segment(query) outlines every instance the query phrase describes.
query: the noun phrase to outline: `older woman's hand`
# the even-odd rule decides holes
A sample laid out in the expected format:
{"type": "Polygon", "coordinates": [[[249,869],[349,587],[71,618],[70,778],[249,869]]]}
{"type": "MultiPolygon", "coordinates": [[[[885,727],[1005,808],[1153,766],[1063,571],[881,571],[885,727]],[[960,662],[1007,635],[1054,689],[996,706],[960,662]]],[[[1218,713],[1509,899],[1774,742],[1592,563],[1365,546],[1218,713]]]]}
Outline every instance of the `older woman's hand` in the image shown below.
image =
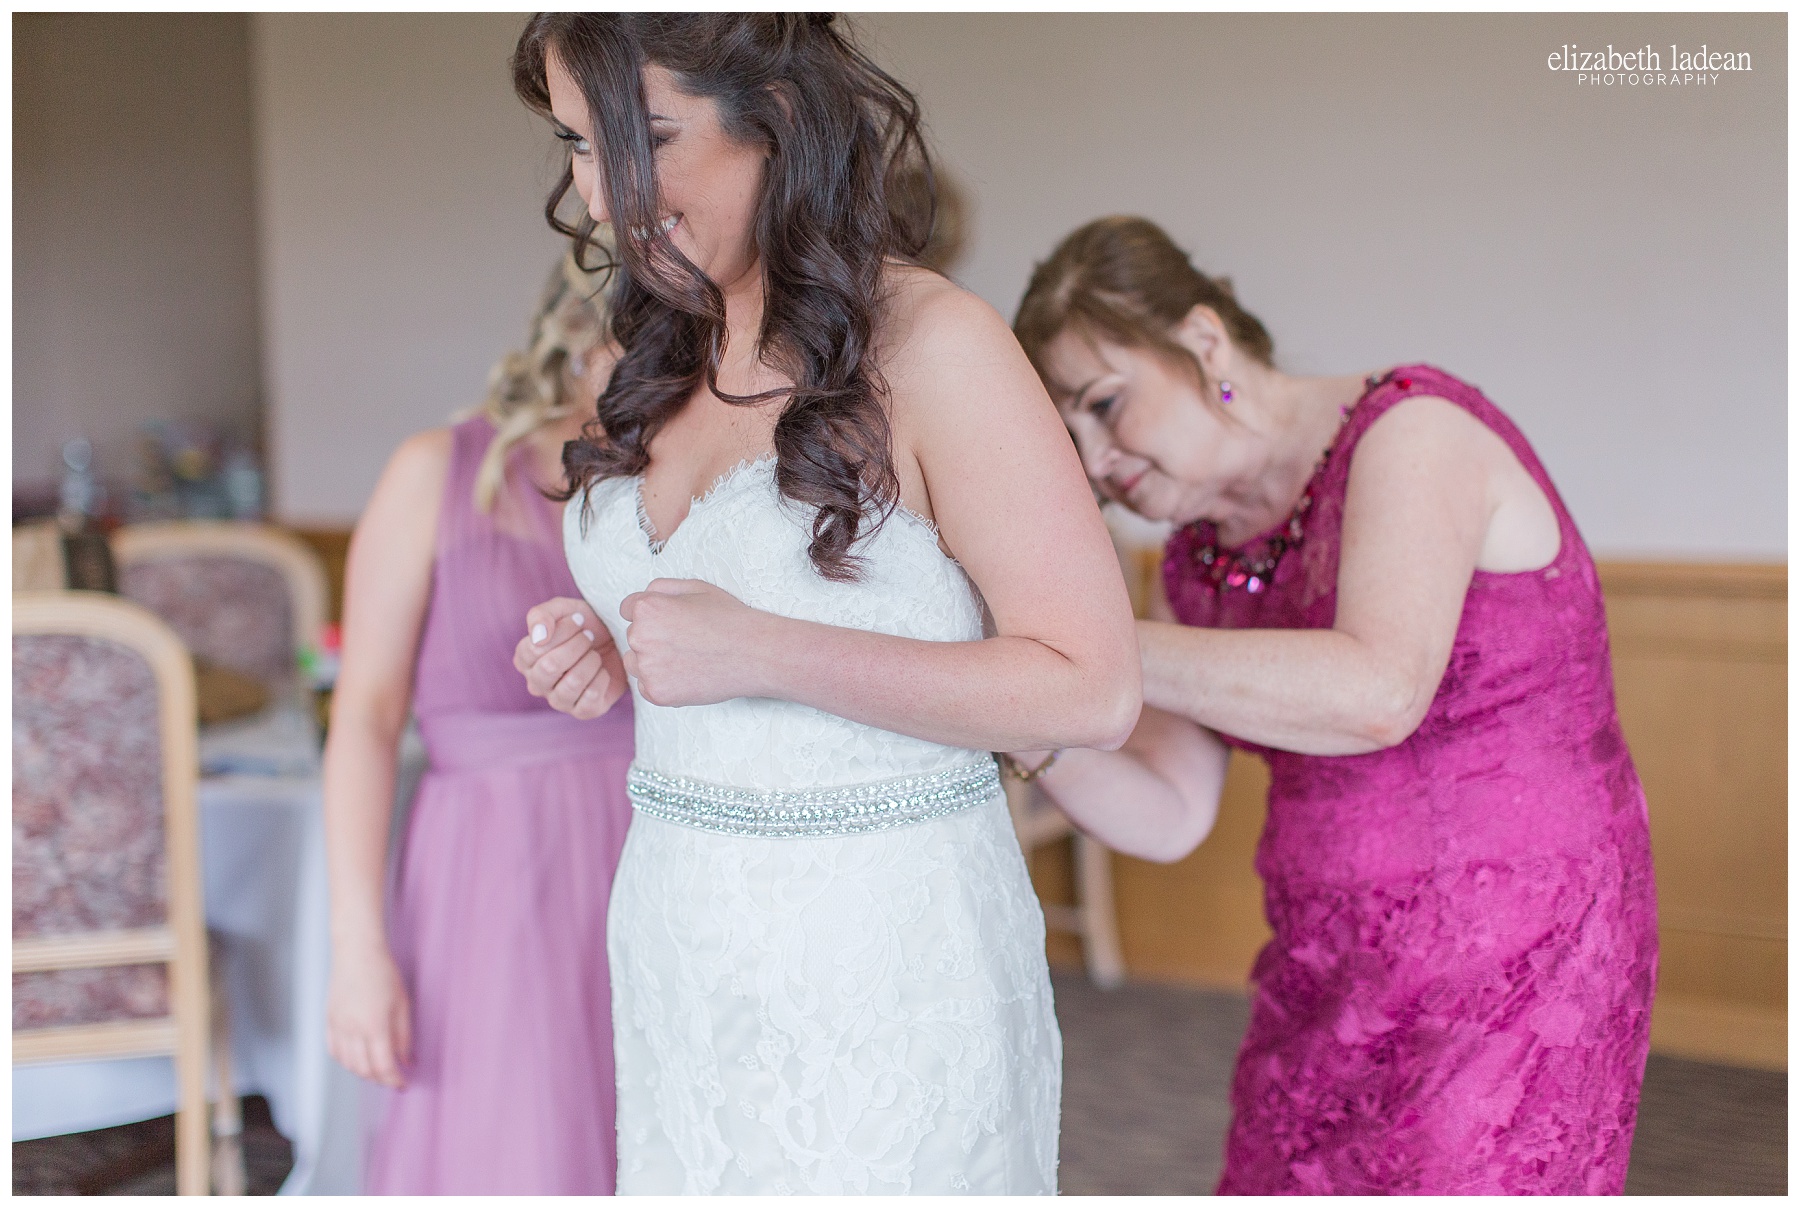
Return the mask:
{"type": "Polygon", "coordinates": [[[514,666],[525,676],[530,694],[546,699],[553,708],[584,720],[606,714],[628,687],[623,666],[610,636],[594,616],[591,606],[579,599],[555,598],[532,608],[526,616],[527,633],[515,647],[514,666]]]}

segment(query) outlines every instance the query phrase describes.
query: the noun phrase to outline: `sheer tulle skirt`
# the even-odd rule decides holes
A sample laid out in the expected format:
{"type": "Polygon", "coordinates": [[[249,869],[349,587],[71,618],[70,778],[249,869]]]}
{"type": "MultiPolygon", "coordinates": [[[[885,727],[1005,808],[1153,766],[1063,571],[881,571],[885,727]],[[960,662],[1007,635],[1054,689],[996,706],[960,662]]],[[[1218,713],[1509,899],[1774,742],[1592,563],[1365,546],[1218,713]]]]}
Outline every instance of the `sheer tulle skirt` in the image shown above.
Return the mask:
{"type": "Polygon", "coordinates": [[[365,1189],[378,1194],[611,1194],[616,1166],[611,998],[604,946],[610,888],[631,813],[624,786],[628,757],[581,757],[480,771],[427,774],[414,803],[391,912],[395,954],[413,998],[414,1059],[404,1091],[377,1093],[381,1106],[369,1152],[365,1189]]]}

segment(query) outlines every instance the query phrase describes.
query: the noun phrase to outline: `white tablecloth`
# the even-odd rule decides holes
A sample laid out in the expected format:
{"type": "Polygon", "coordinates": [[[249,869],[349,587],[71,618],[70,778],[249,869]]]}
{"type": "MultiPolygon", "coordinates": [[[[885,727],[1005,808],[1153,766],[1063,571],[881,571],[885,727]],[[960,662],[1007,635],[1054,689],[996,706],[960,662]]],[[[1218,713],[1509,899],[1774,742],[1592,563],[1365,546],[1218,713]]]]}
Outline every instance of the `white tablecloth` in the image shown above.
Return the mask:
{"type": "MultiPolygon", "coordinates": [[[[206,919],[216,958],[222,962],[231,1019],[234,1078],[240,1093],[267,1097],[276,1127],[294,1146],[295,1164],[283,1194],[352,1194],[360,1191],[363,1087],[330,1058],[325,1048],[324,1017],[329,969],[328,909],[316,738],[303,712],[277,709],[251,723],[210,731],[202,739],[202,767],[234,766],[252,770],[203,777],[199,792],[206,919]]],[[[171,1062],[164,1058],[19,1067],[14,1070],[13,1137],[18,1140],[107,1127],[171,1113],[177,1103],[171,1062]]],[[[400,800],[407,803],[424,762],[422,748],[411,732],[403,749],[400,800]]]]}

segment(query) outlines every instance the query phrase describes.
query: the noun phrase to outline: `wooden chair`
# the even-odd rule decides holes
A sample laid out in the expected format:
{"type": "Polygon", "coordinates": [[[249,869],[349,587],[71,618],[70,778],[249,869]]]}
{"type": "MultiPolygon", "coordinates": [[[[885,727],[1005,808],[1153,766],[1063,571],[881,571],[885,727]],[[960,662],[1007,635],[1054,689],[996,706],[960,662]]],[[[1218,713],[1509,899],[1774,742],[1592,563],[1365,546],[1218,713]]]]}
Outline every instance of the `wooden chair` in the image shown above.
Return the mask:
{"type": "Polygon", "coordinates": [[[213,1005],[202,897],[196,793],[197,765],[194,676],[190,656],[170,628],[140,607],[107,595],[83,592],[27,592],[13,596],[13,1055],[15,1064],[172,1055],[177,1080],[177,1186],[180,1194],[207,1194],[210,1169],[223,1193],[243,1193],[243,1160],[236,1144],[237,1100],[231,1089],[229,1038],[213,1005]],[[214,1162],[207,1115],[209,1057],[220,1089],[214,1123],[223,1135],[214,1162]]]}
{"type": "Polygon", "coordinates": [[[270,526],[230,521],[176,521],[122,526],[111,539],[122,595],[141,604],[168,623],[195,656],[217,666],[251,675],[278,693],[297,684],[297,654],[319,647],[327,617],[328,593],[325,571],[317,555],[297,537],[270,526]]]}
{"type": "Polygon", "coordinates": [[[1067,836],[1073,835],[1075,905],[1043,904],[1046,927],[1075,934],[1082,942],[1084,961],[1090,979],[1100,988],[1113,989],[1125,981],[1125,968],[1116,917],[1110,851],[1104,845],[1077,830],[1072,823],[1035,785],[1002,776],[1009,808],[1021,847],[1025,852],[1067,836]]]}
{"type": "MultiPolygon", "coordinates": [[[[121,594],[148,609],[172,628],[194,657],[214,667],[249,675],[278,699],[300,689],[299,654],[321,647],[329,600],[325,569],[316,553],[302,541],[277,527],[245,522],[188,520],[125,525],[115,532],[111,541],[121,594]]],[[[230,1111],[216,1122],[215,1134],[235,1138],[241,1129],[234,1094],[220,1097],[230,1111]]],[[[228,1026],[224,992],[215,985],[215,1011],[220,1029],[228,1026]]],[[[230,1179],[241,1185],[241,1175],[230,1171],[230,1179]]]]}

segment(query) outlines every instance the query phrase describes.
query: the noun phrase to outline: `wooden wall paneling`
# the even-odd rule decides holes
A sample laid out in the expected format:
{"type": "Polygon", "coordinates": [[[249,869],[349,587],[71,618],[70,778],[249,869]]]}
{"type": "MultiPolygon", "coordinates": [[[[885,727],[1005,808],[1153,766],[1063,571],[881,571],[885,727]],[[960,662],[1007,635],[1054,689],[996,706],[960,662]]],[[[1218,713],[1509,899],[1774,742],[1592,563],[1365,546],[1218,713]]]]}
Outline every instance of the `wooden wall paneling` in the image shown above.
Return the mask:
{"type": "Polygon", "coordinates": [[[325,565],[329,595],[328,619],[332,624],[341,623],[345,573],[348,547],[353,530],[348,528],[289,528],[288,531],[312,548],[325,565]]]}
{"type": "Polygon", "coordinates": [[[1652,1025],[1653,1048],[1678,1055],[1769,1068],[1786,1068],[1787,962],[1787,714],[1786,567],[1616,563],[1602,566],[1621,720],[1648,797],[1659,894],[1660,977],[1652,1025]]]}

